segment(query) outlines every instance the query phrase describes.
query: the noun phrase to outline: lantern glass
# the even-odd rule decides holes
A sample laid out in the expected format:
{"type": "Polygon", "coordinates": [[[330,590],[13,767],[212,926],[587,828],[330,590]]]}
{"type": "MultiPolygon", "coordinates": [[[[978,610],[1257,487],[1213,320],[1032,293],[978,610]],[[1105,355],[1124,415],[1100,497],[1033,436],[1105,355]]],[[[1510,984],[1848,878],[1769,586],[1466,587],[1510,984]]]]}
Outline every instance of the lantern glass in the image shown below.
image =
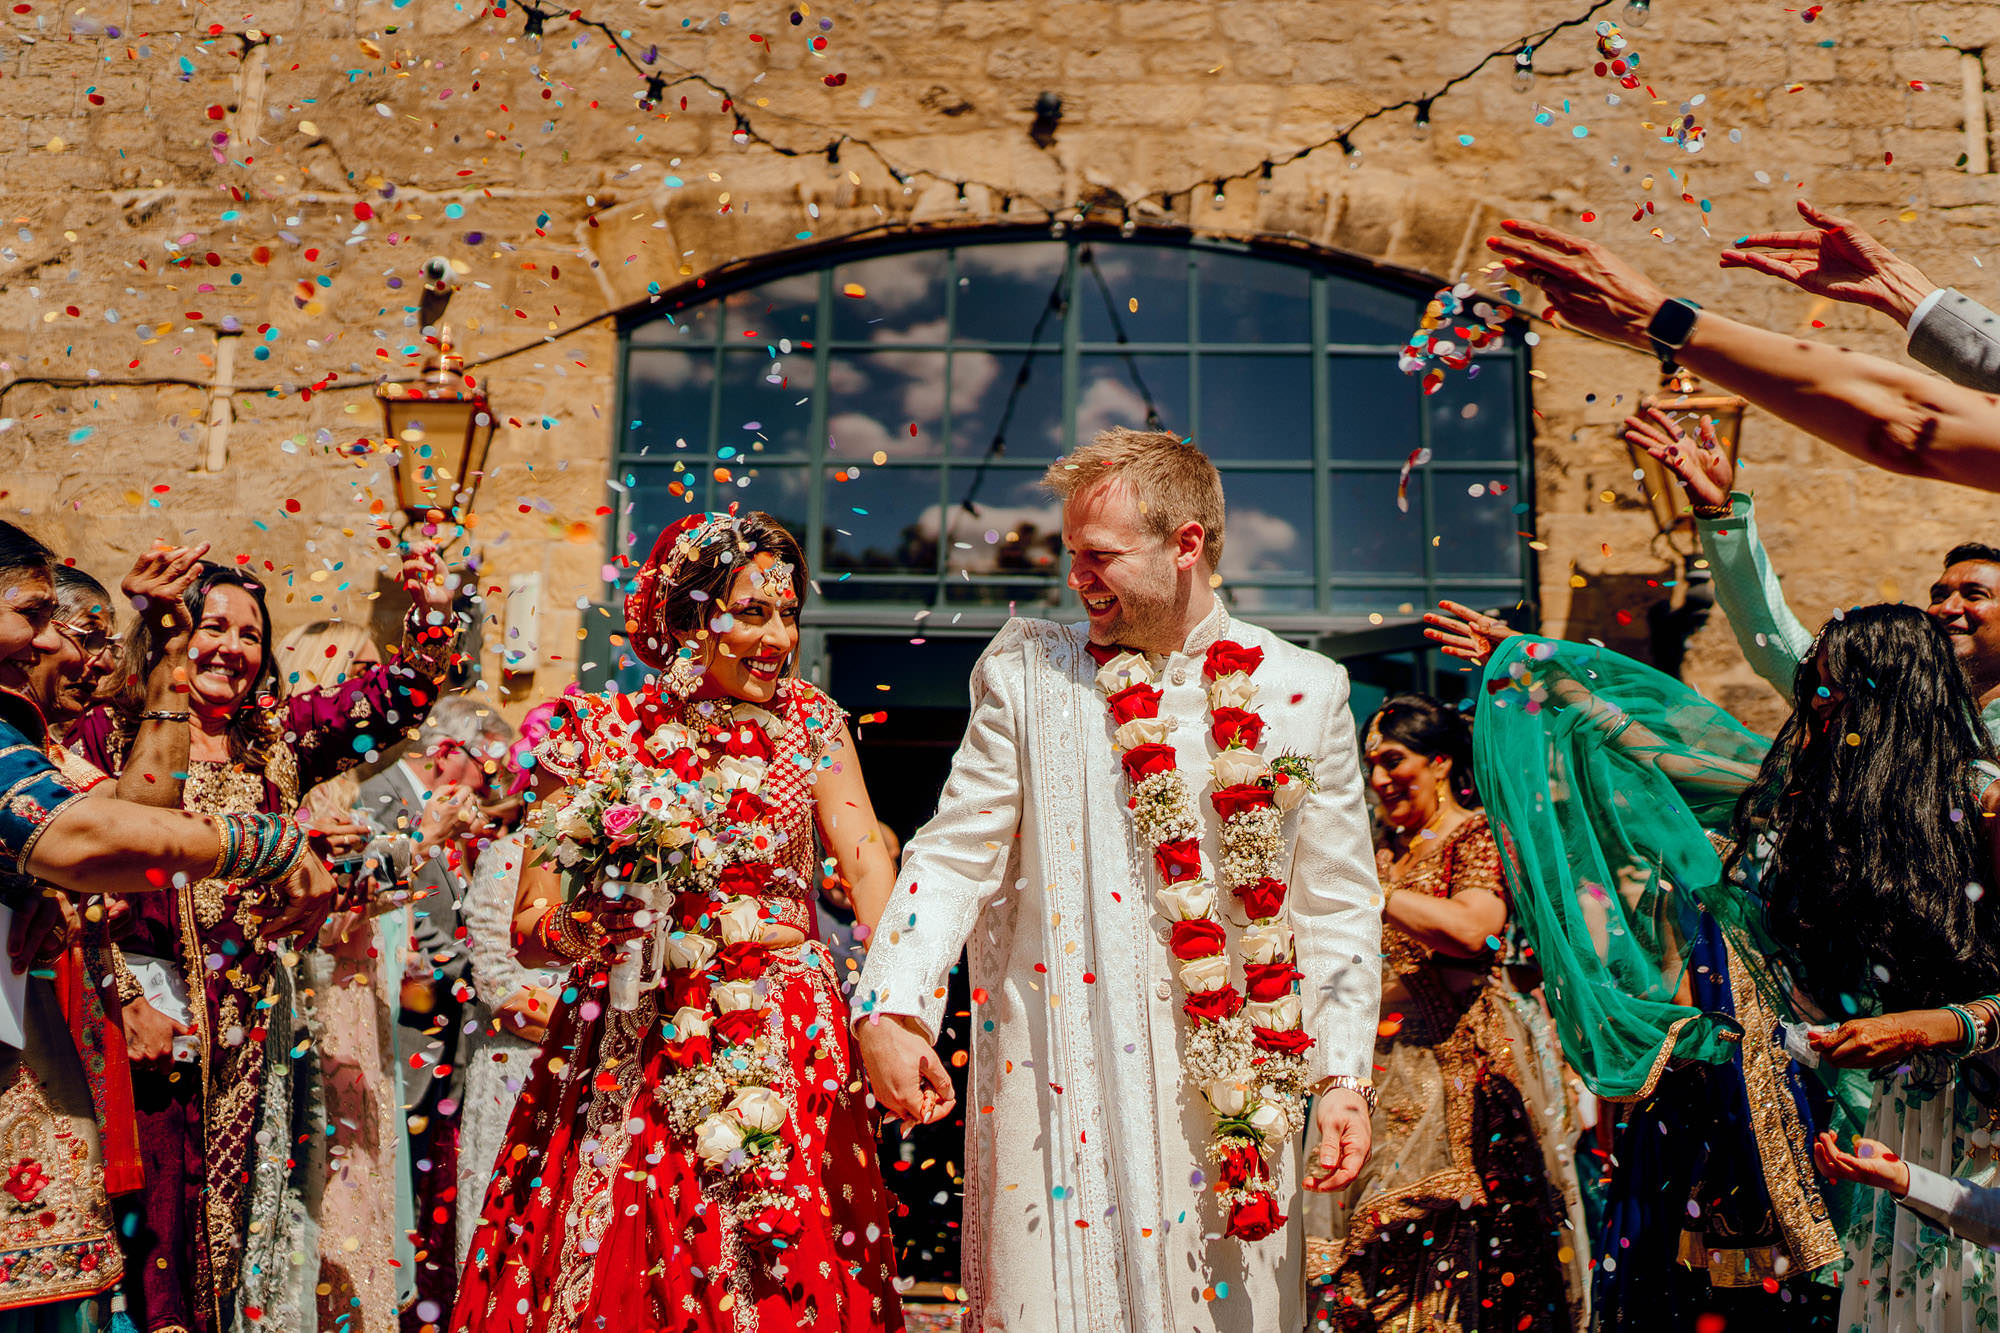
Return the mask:
{"type": "Polygon", "coordinates": [[[482,393],[444,390],[429,384],[409,387],[417,393],[407,393],[404,386],[386,386],[380,393],[400,508],[414,518],[434,509],[448,515],[455,510],[468,511],[490,447],[495,422],[487,400],[482,393]]]}

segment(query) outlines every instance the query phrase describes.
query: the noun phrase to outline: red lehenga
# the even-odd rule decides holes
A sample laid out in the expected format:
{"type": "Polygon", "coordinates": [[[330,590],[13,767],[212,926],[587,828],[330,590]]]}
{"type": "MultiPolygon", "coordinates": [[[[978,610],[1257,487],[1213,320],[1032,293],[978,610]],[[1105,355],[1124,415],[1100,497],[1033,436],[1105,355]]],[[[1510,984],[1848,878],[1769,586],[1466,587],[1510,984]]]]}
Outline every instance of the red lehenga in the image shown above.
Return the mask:
{"type": "MultiPolygon", "coordinates": [[[[588,963],[572,971],[540,1054],[518,1100],[469,1251],[451,1324],[452,1333],[654,1333],[734,1333],[792,1329],[899,1330],[904,1324],[895,1285],[889,1195],[876,1164],[875,1127],[829,956],[816,937],[810,896],[818,877],[811,785],[842,715],[827,696],[804,682],[787,681],[771,710],[785,722],[765,784],[780,835],[779,872],[761,903],[767,918],[803,930],[807,943],[772,952],[765,970],[767,1031],[785,1056],[780,1091],[791,1106],[785,1137],[794,1148],[787,1183],[804,1229],[782,1247],[747,1236],[685,1140],[671,1133],[659,1090],[674,1072],[660,1020],[675,1013],[688,974],[672,972],[628,1014],[609,1008],[606,967],[588,963]]],[[[680,720],[680,705],[651,691],[567,700],[569,716],[559,737],[583,744],[569,752],[580,770],[603,748],[607,734],[630,733],[615,744],[639,747],[658,724],[680,720]]]]}

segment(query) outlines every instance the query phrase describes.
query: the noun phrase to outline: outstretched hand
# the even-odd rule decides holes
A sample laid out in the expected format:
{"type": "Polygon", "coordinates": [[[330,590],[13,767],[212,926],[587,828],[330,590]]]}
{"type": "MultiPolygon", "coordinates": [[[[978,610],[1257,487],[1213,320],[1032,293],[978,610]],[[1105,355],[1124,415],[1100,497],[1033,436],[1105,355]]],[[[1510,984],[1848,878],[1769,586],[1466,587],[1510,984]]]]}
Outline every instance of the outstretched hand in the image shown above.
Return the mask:
{"type": "Polygon", "coordinates": [[[207,542],[192,546],[174,546],[158,543],[152,548],[139,554],[121,584],[121,592],[146,621],[165,638],[185,638],[193,629],[182,611],[182,598],[204,570],[201,559],[211,547],[207,542]]]}
{"type": "Polygon", "coordinates": [[[910,1125],[936,1123],[950,1113],[957,1104],[951,1080],[935,1050],[911,1020],[900,1016],[874,1015],[863,1019],[856,1027],[856,1042],[865,1065],[871,1090],[887,1116],[903,1119],[910,1125]]]}
{"type": "Polygon", "coordinates": [[[1916,307],[1936,287],[1922,272],[1851,221],[1825,213],[1806,200],[1797,200],[1798,213],[1811,225],[1806,230],[1769,232],[1746,236],[1718,257],[1721,267],[1745,268],[1781,279],[1808,292],[1869,308],[1907,325],[1916,307]]]}
{"type": "Polygon", "coordinates": [[[1580,332],[1649,352],[1652,345],[1646,329],[1666,298],[1666,292],[1635,267],[1601,244],[1540,223],[1509,218],[1501,224],[1505,235],[1486,239],[1509,273],[1535,285],[1549,299],[1551,314],[1580,332]]]}
{"type": "Polygon", "coordinates": [[[1425,636],[1438,644],[1442,652],[1480,666],[1487,662],[1501,640],[1521,632],[1502,621],[1454,601],[1441,600],[1439,605],[1446,614],[1427,612],[1423,618],[1425,636]]]}
{"type": "Polygon", "coordinates": [[[1658,408],[1647,408],[1644,416],[1628,416],[1624,421],[1623,436],[1630,444],[1643,449],[1672,470],[1679,478],[1691,503],[1711,507],[1728,504],[1735,479],[1735,465],[1719,446],[1712,418],[1701,418],[1694,440],[1697,447],[1689,448],[1689,437],[1679,424],[1658,408]]]}
{"type": "Polygon", "coordinates": [[[1854,1153],[1841,1151],[1834,1131],[1824,1131],[1816,1139],[1813,1148],[1814,1159],[1821,1172],[1833,1181],[1857,1183],[1883,1189],[1900,1198],[1908,1192],[1910,1177],[1908,1165],[1882,1142],[1857,1136],[1854,1141],[1854,1153]]]}

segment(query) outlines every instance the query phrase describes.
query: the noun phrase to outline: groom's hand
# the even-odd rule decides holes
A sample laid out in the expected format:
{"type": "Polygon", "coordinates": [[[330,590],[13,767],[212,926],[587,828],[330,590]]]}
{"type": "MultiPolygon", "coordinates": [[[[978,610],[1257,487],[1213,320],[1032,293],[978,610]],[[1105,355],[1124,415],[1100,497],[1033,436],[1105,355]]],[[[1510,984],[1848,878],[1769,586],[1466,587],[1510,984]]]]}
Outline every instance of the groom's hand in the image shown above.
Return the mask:
{"type": "Polygon", "coordinates": [[[874,1096],[887,1114],[911,1124],[932,1123],[949,1114],[955,1108],[955,1096],[948,1072],[914,1019],[895,1015],[877,1015],[862,1019],[855,1036],[874,1096]]]}
{"type": "Polygon", "coordinates": [[[1331,1089],[1317,1101],[1316,1118],[1320,1139],[1311,1160],[1305,1187],[1318,1192],[1329,1192],[1344,1187],[1356,1179],[1367,1157],[1371,1144],[1370,1114],[1364,1098],[1350,1089],[1331,1089]]]}

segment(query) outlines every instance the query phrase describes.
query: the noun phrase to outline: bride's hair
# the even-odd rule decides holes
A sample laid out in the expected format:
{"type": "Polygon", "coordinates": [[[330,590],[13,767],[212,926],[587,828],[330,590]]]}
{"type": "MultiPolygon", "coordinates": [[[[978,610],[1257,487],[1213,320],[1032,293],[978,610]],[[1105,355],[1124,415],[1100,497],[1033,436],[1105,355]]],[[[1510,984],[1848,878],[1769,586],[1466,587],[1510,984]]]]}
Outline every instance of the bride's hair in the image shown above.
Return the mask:
{"type": "Polygon", "coordinates": [[[718,607],[726,603],[734,576],[756,555],[769,552],[789,567],[791,587],[802,611],[809,591],[809,573],[800,543],[787,528],[766,512],[755,511],[726,520],[727,533],[697,547],[655,583],[657,594],[649,600],[646,617],[634,628],[635,650],[639,636],[653,637],[662,646],[661,657],[671,658],[675,643],[706,628],[718,607]]]}
{"type": "Polygon", "coordinates": [[[1803,989],[1835,1020],[1863,1013],[1929,1007],[2000,991],[2000,918],[1979,795],[1989,779],[1972,765],[1994,753],[1948,640],[1933,618],[1913,606],[1882,604],[1853,608],[1828,623],[1796,671],[1791,714],[1736,809],[1730,872],[1761,836],[1770,839],[1771,852],[1754,887],[1771,936],[1784,950],[1803,989]],[[1839,700],[1823,724],[1812,705],[1829,696],[1839,700]],[[1823,696],[1817,661],[1823,656],[1830,690],[1823,696]]]}

